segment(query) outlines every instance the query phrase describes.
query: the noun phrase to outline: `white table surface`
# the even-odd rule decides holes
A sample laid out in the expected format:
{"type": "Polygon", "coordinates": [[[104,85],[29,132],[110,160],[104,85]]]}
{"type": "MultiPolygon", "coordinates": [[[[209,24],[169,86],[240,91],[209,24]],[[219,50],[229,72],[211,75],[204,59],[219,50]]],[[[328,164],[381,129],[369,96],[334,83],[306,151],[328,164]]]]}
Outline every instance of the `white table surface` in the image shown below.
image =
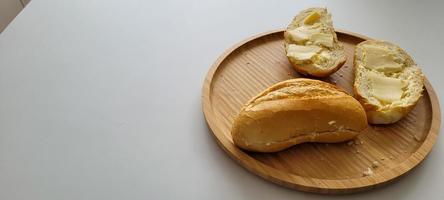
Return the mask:
{"type": "MultiPolygon", "coordinates": [[[[442,100],[444,85],[442,60],[444,50],[443,1],[428,2],[410,1],[335,1],[315,2],[291,1],[207,1],[85,0],[62,1],[52,0],[33,0],[0,36],[0,200],[57,200],[168,199],[322,199],[327,196],[293,191],[268,182],[248,172],[231,159],[217,146],[206,125],[201,109],[201,87],[207,71],[215,59],[226,49],[237,42],[254,34],[286,26],[290,19],[301,9],[312,6],[327,6],[332,13],[335,27],[394,42],[406,49],[421,66],[442,100]]],[[[428,159],[407,176],[394,183],[382,188],[358,194],[328,197],[334,199],[443,199],[444,161],[443,136],[440,136],[428,159]]]]}

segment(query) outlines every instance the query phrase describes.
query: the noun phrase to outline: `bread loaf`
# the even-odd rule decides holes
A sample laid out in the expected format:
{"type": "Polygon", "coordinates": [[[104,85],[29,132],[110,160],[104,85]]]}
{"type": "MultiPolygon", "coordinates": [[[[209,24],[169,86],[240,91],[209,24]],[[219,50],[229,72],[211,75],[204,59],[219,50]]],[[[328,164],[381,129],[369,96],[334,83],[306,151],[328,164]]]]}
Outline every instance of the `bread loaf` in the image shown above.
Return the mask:
{"type": "Polygon", "coordinates": [[[296,70],[300,73],[318,77],[325,77],[335,72],[345,63],[346,59],[344,48],[338,41],[337,36],[333,27],[331,16],[325,8],[310,8],[300,12],[293,20],[284,33],[286,54],[289,61],[296,70]]]}
{"type": "Polygon", "coordinates": [[[355,99],[344,91],[331,84],[317,80],[299,78],[284,81],[276,84],[267,89],[246,103],[241,109],[239,114],[235,120],[232,129],[232,135],[234,143],[241,148],[252,151],[263,152],[273,152],[285,149],[296,144],[307,142],[322,142],[329,143],[340,142],[352,139],[359,134],[367,127],[367,119],[363,108],[355,99]]]}
{"type": "Polygon", "coordinates": [[[422,95],[424,78],[422,73],[413,60],[405,51],[396,45],[388,42],[375,40],[369,40],[361,43],[356,46],[354,59],[355,75],[354,89],[356,97],[363,106],[366,111],[369,123],[376,124],[386,124],[395,123],[412,110],[422,95]]]}

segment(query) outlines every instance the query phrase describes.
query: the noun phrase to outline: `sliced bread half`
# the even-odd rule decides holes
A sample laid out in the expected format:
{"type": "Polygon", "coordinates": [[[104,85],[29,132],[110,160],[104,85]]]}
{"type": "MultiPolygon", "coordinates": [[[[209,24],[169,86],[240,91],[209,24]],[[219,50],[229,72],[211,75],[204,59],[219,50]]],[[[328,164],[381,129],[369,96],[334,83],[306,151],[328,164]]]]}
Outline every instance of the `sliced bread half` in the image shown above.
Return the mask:
{"type": "Polygon", "coordinates": [[[346,57],[343,46],[338,41],[337,36],[333,27],[331,16],[325,8],[310,8],[300,12],[292,21],[284,33],[286,54],[289,61],[296,70],[300,73],[317,77],[325,77],[337,71],[346,61],[346,57]]]}
{"type": "Polygon", "coordinates": [[[385,41],[373,40],[369,40],[360,43],[356,46],[354,59],[355,75],[354,89],[356,97],[363,106],[366,112],[369,123],[376,124],[388,124],[395,123],[412,110],[422,95],[424,78],[420,69],[409,55],[397,45],[385,41]]]}

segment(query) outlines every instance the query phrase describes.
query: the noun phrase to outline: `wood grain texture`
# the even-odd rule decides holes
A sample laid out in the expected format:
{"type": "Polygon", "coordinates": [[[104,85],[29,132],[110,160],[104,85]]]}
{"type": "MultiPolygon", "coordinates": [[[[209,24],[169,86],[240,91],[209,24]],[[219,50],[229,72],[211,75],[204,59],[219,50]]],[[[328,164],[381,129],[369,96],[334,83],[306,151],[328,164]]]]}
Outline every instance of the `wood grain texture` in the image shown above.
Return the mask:
{"type": "MultiPolygon", "coordinates": [[[[242,105],[252,97],[268,87],[283,80],[302,76],[293,70],[285,55],[283,37],[283,30],[275,30],[251,37],[229,49],[216,61],[209,71],[204,82],[202,99],[203,109],[207,123],[220,147],[227,152],[229,156],[247,169],[265,179],[289,188],[318,193],[350,193],[362,191],[377,187],[392,181],[408,172],[422,161],[430,151],[438,136],[440,125],[440,110],[437,97],[430,83],[426,80],[424,94],[413,111],[400,121],[392,125],[371,126],[351,144],[346,142],[334,144],[308,143],[298,145],[283,151],[275,153],[254,153],[245,151],[238,148],[233,144],[230,132],[233,121],[242,105]],[[374,173],[368,177],[362,175],[370,167],[374,173]],[[372,166],[375,161],[379,163],[377,167],[372,166]]],[[[329,77],[322,80],[335,84],[353,94],[353,60],[354,48],[356,44],[369,38],[364,36],[344,31],[337,31],[338,39],[344,44],[346,53],[348,58],[346,63],[340,70],[329,77]]]]}

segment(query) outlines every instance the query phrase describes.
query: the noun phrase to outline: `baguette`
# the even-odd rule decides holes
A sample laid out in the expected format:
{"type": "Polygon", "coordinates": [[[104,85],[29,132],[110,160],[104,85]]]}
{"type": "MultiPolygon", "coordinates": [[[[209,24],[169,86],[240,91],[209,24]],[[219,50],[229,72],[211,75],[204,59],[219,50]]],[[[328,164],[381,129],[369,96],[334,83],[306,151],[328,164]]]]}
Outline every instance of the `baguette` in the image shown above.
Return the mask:
{"type": "Polygon", "coordinates": [[[424,77],[421,71],[410,56],[402,49],[396,45],[388,42],[375,40],[369,40],[360,43],[356,47],[354,58],[355,76],[354,86],[355,96],[365,109],[369,123],[376,124],[388,124],[395,123],[412,110],[422,95],[424,82],[424,77]]]}
{"type": "Polygon", "coordinates": [[[292,21],[284,33],[286,56],[296,71],[303,74],[318,77],[325,77],[337,71],[346,61],[346,57],[343,45],[338,42],[337,36],[333,27],[331,16],[325,8],[310,8],[300,12],[292,21]]]}
{"type": "Polygon", "coordinates": [[[367,126],[367,121],[364,109],[355,99],[344,91],[331,84],[317,80],[302,78],[288,80],[275,84],[247,102],[241,109],[239,114],[234,121],[232,129],[232,135],[234,143],[241,148],[252,151],[261,152],[274,152],[279,151],[300,143],[309,142],[322,142],[329,143],[340,142],[352,139],[363,131],[367,126]]]}

